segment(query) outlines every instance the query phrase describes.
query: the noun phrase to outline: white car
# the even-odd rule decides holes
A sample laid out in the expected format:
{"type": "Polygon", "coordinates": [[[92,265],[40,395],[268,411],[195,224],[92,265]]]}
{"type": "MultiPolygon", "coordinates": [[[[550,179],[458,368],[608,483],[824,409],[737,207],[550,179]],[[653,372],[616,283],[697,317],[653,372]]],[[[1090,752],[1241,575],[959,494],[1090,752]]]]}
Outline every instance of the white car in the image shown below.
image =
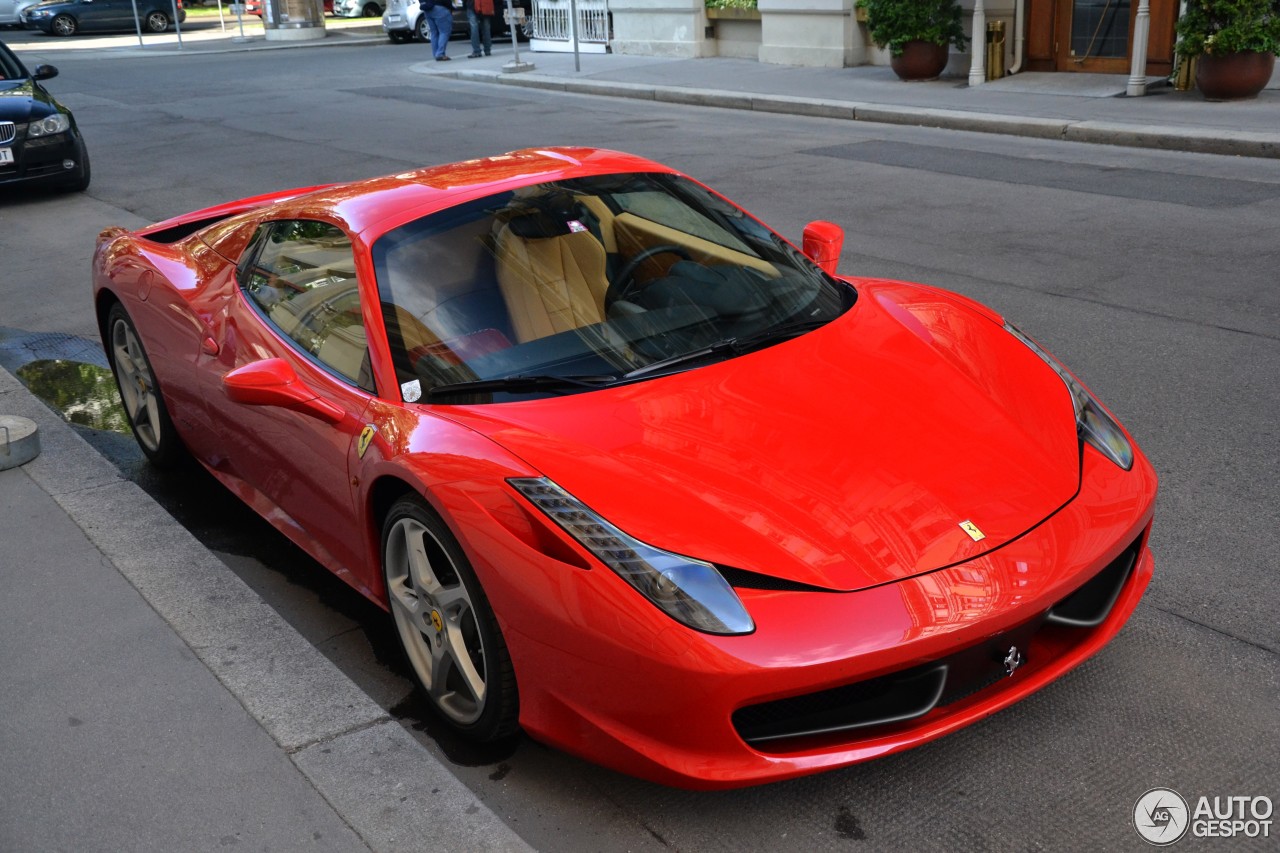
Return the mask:
{"type": "Polygon", "coordinates": [[[335,0],[333,7],[334,16],[347,18],[370,17],[376,17],[383,14],[385,4],[379,0],[335,0]]]}
{"type": "MultiPolygon", "coordinates": [[[[428,27],[417,0],[388,0],[382,19],[382,27],[392,42],[405,43],[415,39],[425,42],[430,41],[428,27]]],[[[463,0],[451,0],[453,22],[451,38],[468,38],[469,26],[463,0]]],[[[496,0],[497,13],[492,20],[492,38],[510,38],[510,30],[505,21],[504,11],[506,6],[505,0],[496,0]]],[[[525,10],[527,21],[533,0],[512,0],[516,8],[525,10]]],[[[521,33],[521,39],[525,38],[528,33],[521,33]]]]}
{"type": "Polygon", "coordinates": [[[36,4],[40,0],[0,0],[0,26],[13,27],[23,27],[22,13],[25,8],[36,4]]]}

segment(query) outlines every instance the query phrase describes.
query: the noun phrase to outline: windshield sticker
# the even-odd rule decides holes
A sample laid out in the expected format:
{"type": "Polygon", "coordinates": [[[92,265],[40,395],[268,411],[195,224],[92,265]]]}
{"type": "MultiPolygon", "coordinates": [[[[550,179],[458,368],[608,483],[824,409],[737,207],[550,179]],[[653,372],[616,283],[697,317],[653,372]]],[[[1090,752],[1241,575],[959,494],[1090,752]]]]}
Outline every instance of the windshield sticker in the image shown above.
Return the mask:
{"type": "Polygon", "coordinates": [[[422,392],[420,380],[416,379],[401,384],[402,399],[407,402],[416,402],[421,398],[422,392]]]}

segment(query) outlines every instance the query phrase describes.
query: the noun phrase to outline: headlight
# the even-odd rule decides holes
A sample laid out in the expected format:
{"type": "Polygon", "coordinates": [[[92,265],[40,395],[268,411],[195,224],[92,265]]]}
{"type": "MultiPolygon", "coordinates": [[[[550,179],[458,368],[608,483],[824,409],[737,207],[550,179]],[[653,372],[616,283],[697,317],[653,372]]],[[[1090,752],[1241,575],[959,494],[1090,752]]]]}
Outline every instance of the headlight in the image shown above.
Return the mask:
{"type": "Polygon", "coordinates": [[[29,138],[35,138],[49,136],[65,132],[70,128],[70,122],[66,115],[58,112],[42,119],[30,122],[27,134],[29,138]]]}
{"type": "Polygon", "coordinates": [[[1105,410],[1098,401],[1064,366],[1034,341],[1007,322],[1004,328],[1026,345],[1057,373],[1067,386],[1072,399],[1079,433],[1081,438],[1126,471],[1132,468],[1134,457],[1132,446],[1117,423],[1105,410]]]}
{"type": "Polygon", "coordinates": [[[691,628],[711,634],[745,634],[754,631],[754,623],[734,591],[711,564],[667,552],[642,543],[612,525],[546,477],[508,480],[515,489],[607,566],[668,615],[691,628]]]}

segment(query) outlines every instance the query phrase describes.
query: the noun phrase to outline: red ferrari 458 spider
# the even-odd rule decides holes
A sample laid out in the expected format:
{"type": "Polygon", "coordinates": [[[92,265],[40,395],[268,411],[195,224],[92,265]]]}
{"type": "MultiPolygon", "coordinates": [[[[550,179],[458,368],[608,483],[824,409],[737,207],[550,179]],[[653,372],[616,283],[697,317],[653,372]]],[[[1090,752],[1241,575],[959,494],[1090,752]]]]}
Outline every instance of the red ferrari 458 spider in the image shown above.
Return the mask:
{"type": "Polygon", "coordinates": [[[1109,412],[1067,368],[994,312],[962,296],[922,285],[836,276],[843,232],[824,221],[806,227],[801,251],[726,199],[669,167],[614,151],[535,149],[351,183],[273,193],[191,213],[136,231],[104,230],[92,266],[100,330],[139,444],[157,465],[191,456],[280,530],[361,593],[390,612],[410,663],[440,715],[477,740],[524,730],[537,739],[625,772],[682,787],[725,787],[793,777],[909,749],[983,718],[1046,685],[1102,648],[1131,615],[1154,570],[1147,541],[1157,486],[1154,470],[1109,412]]]}

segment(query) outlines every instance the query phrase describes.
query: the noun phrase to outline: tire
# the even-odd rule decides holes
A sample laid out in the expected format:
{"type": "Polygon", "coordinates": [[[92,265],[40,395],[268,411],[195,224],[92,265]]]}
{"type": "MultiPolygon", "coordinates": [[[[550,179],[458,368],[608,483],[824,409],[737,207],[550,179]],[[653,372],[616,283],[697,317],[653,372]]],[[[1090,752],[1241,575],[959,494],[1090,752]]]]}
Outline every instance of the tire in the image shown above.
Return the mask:
{"type": "Polygon", "coordinates": [[[135,326],[122,305],[116,302],[108,312],[106,327],[107,354],[131,428],[140,447],[151,463],[161,468],[173,467],[186,458],[186,451],[170,418],[152,368],[135,326]]]}
{"type": "Polygon", "coordinates": [[[51,23],[51,33],[58,36],[67,37],[74,35],[78,30],[78,23],[74,17],[63,14],[55,17],[51,23]]]}
{"type": "Polygon", "coordinates": [[[382,529],[382,563],[390,609],[401,645],[425,694],[447,723],[474,741],[487,742],[512,734],[518,729],[518,695],[509,654],[494,614],[467,557],[449,529],[419,495],[404,496],[391,507],[382,529]]]}
{"type": "Polygon", "coordinates": [[[158,11],[154,11],[147,14],[144,21],[144,27],[148,32],[155,33],[163,33],[167,31],[170,25],[169,17],[165,13],[158,11]]]}
{"type": "Polygon", "coordinates": [[[407,30],[400,30],[396,31],[389,31],[388,34],[389,38],[392,43],[400,44],[409,43],[413,37],[411,32],[407,30]]]}
{"type": "Polygon", "coordinates": [[[361,9],[361,16],[366,17],[381,17],[383,10],[377,3],[371,2],[366,2],[361,9]]]}
{"type": "Polygon", "coordinates": [[[430,43],[430,33],[425,14],[420,16],[414,30],[416,36],[419,41],[426,43],[430,43]]]}

